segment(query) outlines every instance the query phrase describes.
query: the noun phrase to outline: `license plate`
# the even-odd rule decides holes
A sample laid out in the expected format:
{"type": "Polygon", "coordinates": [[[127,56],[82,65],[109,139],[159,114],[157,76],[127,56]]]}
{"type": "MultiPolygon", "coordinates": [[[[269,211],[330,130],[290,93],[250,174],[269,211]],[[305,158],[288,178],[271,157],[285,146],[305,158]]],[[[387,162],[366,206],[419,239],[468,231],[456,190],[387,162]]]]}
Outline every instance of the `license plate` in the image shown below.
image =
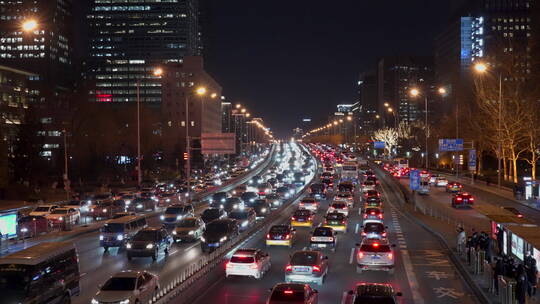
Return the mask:
{"type": "Polygon", "coordinates": [[[309,268],[307,267],[294,267],[293,270],[294,268],[294,272],[296,272],[305,273],[309,271],[309,268]]]}
{"type": "Polygon", "coordinates": [[[317,244],[318,247],[326,247],[326,244],[317,244]]]}
{"type": "Polygon", "coordinates": [[[464,202],[467,203],[468,201],[468,199],[464,199],[464,202]]]}
{"type": "Polygon", "coordinates": [[[213,247],[218,247],[219,245],[219,243],[209,243],[208,246],[213,247]]]}
{"type": "Polygon", "coordinates": [[[378,260],[379,258],[380,260],[380,256],[375,255],[371,257],[373,258],[372,259],[378,260]]]}
{"type": "Polygon", "coordinates": [[[304,219],[299,218],[297,221],[299,222],[303,222],[306,220],[304,219]]]}

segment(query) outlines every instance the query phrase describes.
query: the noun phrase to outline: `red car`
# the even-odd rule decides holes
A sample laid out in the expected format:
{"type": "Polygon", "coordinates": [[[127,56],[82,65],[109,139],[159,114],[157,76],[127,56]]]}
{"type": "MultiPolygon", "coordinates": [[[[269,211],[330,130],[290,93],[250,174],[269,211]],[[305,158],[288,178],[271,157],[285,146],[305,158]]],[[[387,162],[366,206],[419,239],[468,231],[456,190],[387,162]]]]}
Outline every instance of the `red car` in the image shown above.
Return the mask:
{"type": "Polygon", "coordinates": [[[457,182],[449,182],[446,187],[446,192],[457,193],[457,192],[461,192],[463,185],[457,182]]]}
{"type": "Polygon", "coordinates": [[[470,194],[466,192],[462,192],[454,195],[452,199],[452,207],[456,208],[461,207],[471,207],[474,203],[474,197],[470,194]]]}

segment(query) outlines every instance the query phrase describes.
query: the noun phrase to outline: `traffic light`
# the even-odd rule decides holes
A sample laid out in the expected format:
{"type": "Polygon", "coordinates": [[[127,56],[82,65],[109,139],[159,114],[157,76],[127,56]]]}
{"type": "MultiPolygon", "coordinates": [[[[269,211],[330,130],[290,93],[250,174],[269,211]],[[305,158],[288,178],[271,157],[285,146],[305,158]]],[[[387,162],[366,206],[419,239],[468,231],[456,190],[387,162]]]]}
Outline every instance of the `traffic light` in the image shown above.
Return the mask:
{"type": "Polygon", "coordinates": [[[183,154],[183,158],[184,160],[188,160],[188,156],[189,157],[187,152],[184,152],[183,154]]]}

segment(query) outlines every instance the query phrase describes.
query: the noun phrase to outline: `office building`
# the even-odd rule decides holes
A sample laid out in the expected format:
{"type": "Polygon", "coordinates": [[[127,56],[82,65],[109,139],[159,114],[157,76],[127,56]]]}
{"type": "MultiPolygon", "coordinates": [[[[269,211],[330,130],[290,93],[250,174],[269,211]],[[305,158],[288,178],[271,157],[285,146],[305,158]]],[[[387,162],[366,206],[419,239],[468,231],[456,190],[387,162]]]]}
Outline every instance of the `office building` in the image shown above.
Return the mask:
{"type": "Polygon", "coordinates": [[[222,97],[221,107],[221,111],[222,129],[222,133],[232,133],[232,104],[233,103],[225,101],[222,97]]]}
{"type": "Polygon", "coordinates": [[[158,106],[161,102],[161,85],[159,80],[152,76],[153,70],[158,66],[169,64],[181,64],[185,56],[200,55],[200,37],[198,21],[198,0],[164,1],[143,0],[134,2],[126,2],[93,0],[88,17],[90,41],[89,46],[88,80],[92,88],[89,92],[89,100],[94,102],[111,103],[134,103],[137,99],[137,86],[139,82],[140,102],[158,106]]]}
{"type": "Polygon", "coordinates": [[[357,86],[359,107],[358,120],[358,134],[369,135],[379,127],[380,119],[376,119],[381,116],[378,113],[377,84],[376,72],[367,72],[361,74],[357,86]]]}

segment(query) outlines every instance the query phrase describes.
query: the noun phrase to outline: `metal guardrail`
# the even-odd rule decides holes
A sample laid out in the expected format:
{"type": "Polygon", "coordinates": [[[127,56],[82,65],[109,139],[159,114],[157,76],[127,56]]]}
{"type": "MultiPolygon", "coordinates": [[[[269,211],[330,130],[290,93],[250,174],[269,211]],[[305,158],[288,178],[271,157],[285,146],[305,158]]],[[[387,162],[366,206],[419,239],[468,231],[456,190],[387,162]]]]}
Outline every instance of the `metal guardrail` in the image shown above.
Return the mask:
{"type": "Polygon", "coordinates": [[[147,304],[163,304],[167,303],[174,298],[180,295],[185,295],[180,299],[176,299],[176,303],[188,303],[193,295],[189,296],[185,293],[195,291],[189,288],[199,280],[204,277],[217,266],[223,263],[223,259],[230,250],[248,239],[254,234],[269,226],[281,216],[282,212],[291,206],[292,204],[306,193],[309,186],[316,178],[318,174],[314,174],[311,180],[305,184],[303,189],[299,191],[278,209],[273,212],[270,216],[265,218],[223,245],[208,255],[204,255],[196,261],[190,265],[181,273],[163,286],[147,304]]]}

